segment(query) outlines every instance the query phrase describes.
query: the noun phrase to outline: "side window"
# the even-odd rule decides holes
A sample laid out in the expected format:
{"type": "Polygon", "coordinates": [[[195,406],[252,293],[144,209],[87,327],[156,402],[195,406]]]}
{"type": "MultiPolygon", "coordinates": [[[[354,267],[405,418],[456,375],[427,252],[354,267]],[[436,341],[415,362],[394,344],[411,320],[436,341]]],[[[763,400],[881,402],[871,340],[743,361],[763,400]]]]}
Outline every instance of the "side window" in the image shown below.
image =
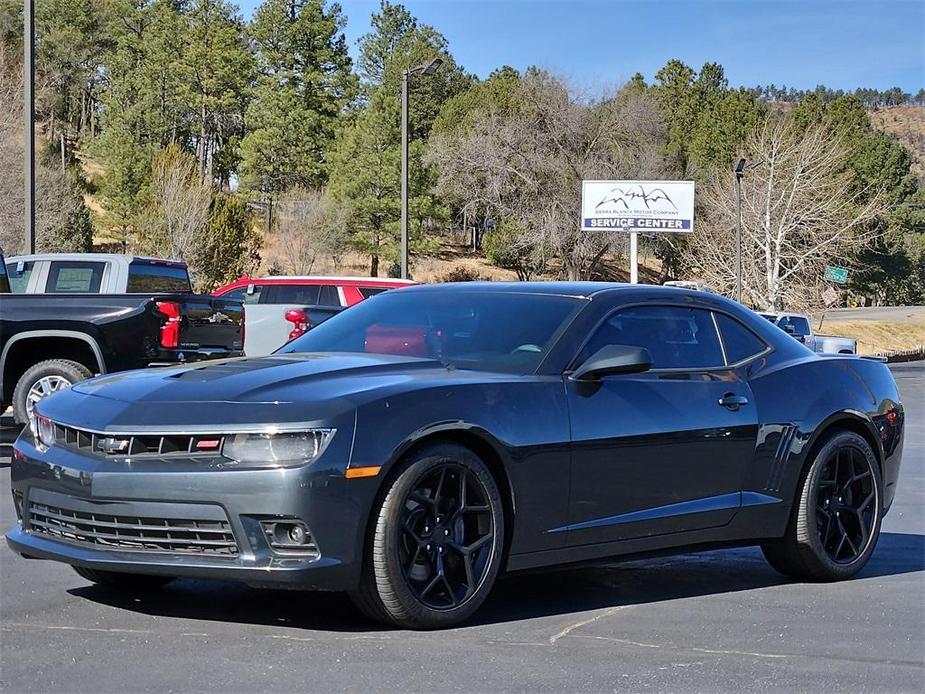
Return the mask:
{"type": "Polygon", "coordinates": [[[619,310],[600,326],[583,351],[581,359],[586,359],[599,349],[607,345],[623,345],[644,347],[650,351],[654,369],[705,369],[725,366],[719,341],[710,312],[700,309],[665,306],[641,306],[619,310]]]}
{"type": "Polygon", "coordinates": [[[248,288],[243,288],[243,303],[246,305],[259,303],[262,292],[266,286],[263,285],[252,285],[252,291],[248,292],[248,288]]]}
{"type": "Polygon", "coordinates": [[[10,287],[10,291],[14,293],[24,293],[28,286],[30,278],[34,268],[34,262],[11,262],[6,265],[10,287]]]}
{"type": "Polygon", "coordinates": [[[359,287],[358,289],[364,299],[371,298],[369,297],[382,293],[388,290],[384,287],[359,287]]]}
{"type": "Polygon", "coordinates": [[[716,318],[725,351],[727,363],[732,364],[740,362],[764,351],[768,346],[750,330],[737,320],[721,313],[714,313],[716,318]]]}
{"type": "Polygon", "coordinates": [[[280,285],[274,284],[267,286],[263,294],[261,304],[318,305],[321,285],[280,285]]]}
{"type": "Polygon", "coordinates": [[[222,298],[241,301],[245,304],[254,304],[259,302],[261,291],[264,285],[249,285],[236,288],[228,291],[220,295],[222,298]],[[249,294],[248,287],[254,288],[249,294]]]}
{"type": "Polygon", "coordinates": [[[793,316],[791,320],[795,331],[794,333],[797,337],[810,335],[811,331],[808,321],[805,317],[799,316],[793,316]]]}
{"type": "Polygon", "coordinates": [[[104,263],[76,261],[55,261],[50,264],[48,277],[45,289],[46,293],[99,293],[104,269],[104,263]]]}
{"type": "Polygon", "coordinates": [[[247,287],[240,287],[235,289],[225,292],[219,296],[224,299],[242,301],[243,303],[245,294],[247,287]]]}
{"type": "Polygon", "coordinates": [[[318,301],[318,305],[322,306],[339,307],[341,304],[336,285],[323,285],[322,284],[318,301]]]}

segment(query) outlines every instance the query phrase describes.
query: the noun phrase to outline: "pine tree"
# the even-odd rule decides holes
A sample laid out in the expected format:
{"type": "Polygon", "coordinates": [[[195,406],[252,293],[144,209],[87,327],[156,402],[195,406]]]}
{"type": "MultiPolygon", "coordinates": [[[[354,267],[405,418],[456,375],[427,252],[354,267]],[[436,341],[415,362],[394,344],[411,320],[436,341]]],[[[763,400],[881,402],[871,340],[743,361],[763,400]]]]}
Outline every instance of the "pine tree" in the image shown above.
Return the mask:
{"type": "Polygon", "coordinates": [[[237,15],[235,7],[225,0],[192,0],[185,12],[185,41],[179,61],[183,85],[181,98],[186,108],[200,176],[226,184],[237,162],[237,146],[244,133],[244,116],[254,71],[254,59],[247,42],[243,20],[237,15]]]}
{"type": "Polygon", "coordinates": [[[426,235],[427,225],[446,216],[446,210],[433,194],[436,174],[424,161],[425,141],[444,102],[471,86],[472,78],[465,75],[449,53],[446,39],[430,26],[420,24],[403,6],[382,0],[380,12],[372,18],[373,31],[361,38],[359,64],[366,104],[353,123],[342,132],[332,161],[330,187],[335,199],[347,208],[350,245],[370,257],[370,273],[375,276],[380,273],[380,260],[397,261],[400,212],[400,80],[404,70],[437,57],[444,62],[435,74],[412,79],[409,102],[409,208],[412,249],[421,254],[435,246],[426,235]]]}
{"type": "Polygon", "coordinates": [[[343,32],[345,20],[338,4],[327,5],[323,0],[266,0],[256,11],[250,30],[256,50],[260,73],[253,99],[246,113],[247,132],[241,144],[243,185],[251,189],[275,194],[294,186],[318,187],[326,180],[326,154],[333,141],[339,118],[355,94],[355,82],[343,32]]]}
{"type": "Polygon", "coordinates": [[[101,133],[92,146],[105,171],[101,185],[101,193],[112,223],[117,227],[127,246],[146,201],[146,188],[150,179],[151,161],[161,148],[173,143],[186,144],[189,140],[187,123],[182,98],[184,87],[179,67],[184,35],[184,21],[178,0],[111,0],[105,7],[107,11],[104,17],[111,46],[105,57],[107,89],[102,96],[101,133]]]}
{"type": "Polygon", "coordinates": [[[39,84],[44,85],[38,95],[37,114],[49,123],[49,135],[55,139],[59,132],[65,136],[65,141],[83,134],[90,124],[92,111],[96,108],[96,93],[99,87],[102,56],[108,44],[98,3],[91,0],[45,0],[35,4],[37,49],[36,68],[39,84]]]}

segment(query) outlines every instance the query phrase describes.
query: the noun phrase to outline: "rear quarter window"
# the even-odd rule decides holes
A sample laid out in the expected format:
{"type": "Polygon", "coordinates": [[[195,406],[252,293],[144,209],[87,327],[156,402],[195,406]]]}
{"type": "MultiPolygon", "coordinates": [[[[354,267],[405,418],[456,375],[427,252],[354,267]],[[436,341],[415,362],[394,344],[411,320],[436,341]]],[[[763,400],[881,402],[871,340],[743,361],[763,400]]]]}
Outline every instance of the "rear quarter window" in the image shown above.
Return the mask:
{"type": "Polygon", "coordinates": [[[366,299],[381,293],[387,291],[387,287],[359,287],[358,290],[364,299],[366,299]]]}
{"type": "Polygon", "coordinates": [[[725,314],[714,313],[723,343],[727,364],[736,364],[767,350],[767,345],[749,329],[735,319],[725,314]]]}

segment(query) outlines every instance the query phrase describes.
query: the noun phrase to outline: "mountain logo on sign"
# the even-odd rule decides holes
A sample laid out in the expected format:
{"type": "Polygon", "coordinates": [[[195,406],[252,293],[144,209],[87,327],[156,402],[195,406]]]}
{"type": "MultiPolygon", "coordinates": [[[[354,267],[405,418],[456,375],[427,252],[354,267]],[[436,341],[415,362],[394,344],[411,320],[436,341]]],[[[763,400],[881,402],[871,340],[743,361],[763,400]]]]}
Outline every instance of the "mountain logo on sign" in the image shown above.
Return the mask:
{"type": "Polygon", "coordinates": [[[652,209],[652,205],[657,205],[661,203],[664,210],[666,203],[676,210],[676,206],[664,190],[660,188],[656,188],[652,189],[647,192],[644,187],[640,185],[638,191],[633,189],[625,190],[619,187],[616,187],[609,191],[603,199],[595,206],[595,211],[603,205],[610,203],[623,205],[625,209],[629,209],[630,203],[634,203],[638,200],[642,200],[647,209],[652,209]]]}

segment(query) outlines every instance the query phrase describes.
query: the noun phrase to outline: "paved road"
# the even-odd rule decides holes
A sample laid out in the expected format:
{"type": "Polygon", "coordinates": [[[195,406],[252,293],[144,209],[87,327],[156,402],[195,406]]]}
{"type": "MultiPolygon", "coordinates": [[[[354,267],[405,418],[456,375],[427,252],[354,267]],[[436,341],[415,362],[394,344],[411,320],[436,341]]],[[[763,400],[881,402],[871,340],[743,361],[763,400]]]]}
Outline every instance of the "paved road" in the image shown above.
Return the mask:
{"type": "MultiPolygon", "coordinates": [[[[787,582],[769,568],[755,549],[739,549],[509,578],[500,584],[473,624],[445,632],[421,633],[371,629],[340,596],[262,591],[226,584],[181,580],[156,595],[123,596],[90,585],[60,564],[25,560],[0,547],[1,688],[11,692],[234,691],[586,691],[695,690],[748,692],[925,691],[925,362],[894,367],[908,411],[909,426],[901,487],[872,561],[855,581],[822,585],[787,582]]],[[[0,520],[5,528],[14,522],[8,488],[9,470],[0,470],[0,520]]]]}

